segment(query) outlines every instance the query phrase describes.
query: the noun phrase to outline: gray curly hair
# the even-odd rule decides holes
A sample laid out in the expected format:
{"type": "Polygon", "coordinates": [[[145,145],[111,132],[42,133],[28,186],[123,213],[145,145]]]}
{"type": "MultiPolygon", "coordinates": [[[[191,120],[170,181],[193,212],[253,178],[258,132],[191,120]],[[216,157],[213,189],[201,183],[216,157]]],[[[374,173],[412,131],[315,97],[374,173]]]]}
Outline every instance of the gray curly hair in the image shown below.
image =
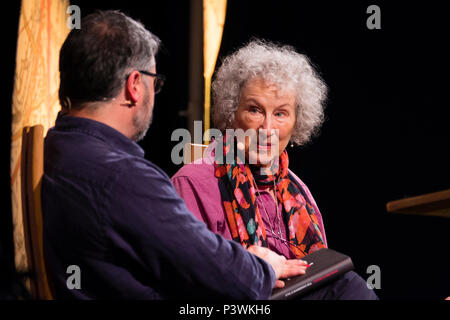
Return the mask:
{"type": "Polygon", "coordinates": [[[305,55],[297,53],[293,47],[284,45],[279,45],[259,39],[251,41],[246,45],[224,59],[212,83],[212,93],[213,101],[212,116],[215,127],[223,132],[228,128],[233,128],[236,110],[237,110],[242,89],[250,80],[261,79],[276,85],[281,89],[289,89],[294,91],[296,99],[296,122],[290,142],[299,145],[305,145],[313,135],[317,134],[324,119],[324,104],[328,88],[305,55]]]}

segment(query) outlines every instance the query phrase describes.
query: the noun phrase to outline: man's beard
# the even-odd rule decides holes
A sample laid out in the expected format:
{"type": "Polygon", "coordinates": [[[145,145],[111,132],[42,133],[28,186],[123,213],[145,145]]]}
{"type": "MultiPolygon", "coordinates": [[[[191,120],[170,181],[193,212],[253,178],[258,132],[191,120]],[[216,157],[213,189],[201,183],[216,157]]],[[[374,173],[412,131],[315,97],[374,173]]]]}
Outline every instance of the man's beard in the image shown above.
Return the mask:
{"type": "Polygon", "coordinates": [[[135,134],[133,135],[132,140],[136,142],[142,140],[145,136],[152,122],[153,115],[152,114],[152,108],[150,105],[150,94],[148,89],[146,85],[146,92],[143,101],[143,107],[140,112],[134,116],[133,121],[133,125],[135,130],[135,134]]]}

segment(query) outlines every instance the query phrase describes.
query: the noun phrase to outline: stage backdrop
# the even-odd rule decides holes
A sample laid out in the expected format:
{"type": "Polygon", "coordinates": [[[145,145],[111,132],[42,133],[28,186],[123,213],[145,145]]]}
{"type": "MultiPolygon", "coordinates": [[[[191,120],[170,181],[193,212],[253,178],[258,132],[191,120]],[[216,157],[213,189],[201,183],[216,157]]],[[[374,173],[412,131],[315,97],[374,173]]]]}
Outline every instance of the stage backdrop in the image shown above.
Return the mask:
{"type": "Polygon", "coordinates": [[[13,94],[12,115],[11,164],[11,177],[12,203],[14,234],[15,262],[18,271],[27,271],[27,264],[24,242],[21,205],[20,180],[21,139],[23,126],[42,124],[46,133],[53,124],[60,107],[58,99],[59,77],[58,65],[60,48],[69,31],[66,22],[70,15],[66,13],[69,4],[69,0],[23,0],[21,6],[17,44],[15,78],[13,94]]]}

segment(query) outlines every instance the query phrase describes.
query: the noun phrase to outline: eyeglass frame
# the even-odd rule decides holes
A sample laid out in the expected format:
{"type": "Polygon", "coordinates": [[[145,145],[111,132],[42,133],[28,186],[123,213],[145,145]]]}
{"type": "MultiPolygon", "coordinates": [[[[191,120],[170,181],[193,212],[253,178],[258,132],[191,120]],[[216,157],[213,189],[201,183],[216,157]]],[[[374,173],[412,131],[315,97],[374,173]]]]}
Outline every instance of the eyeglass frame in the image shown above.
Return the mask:
{"type": "Polygon", "coordinates": [[[163,86],[165,81],[166,81],[166,77],[164,75],[156,73],[152,73],[144,70],[136,70],[139,72],[145,75],[155,77],[154,88],[154,93],[156,94],[160,92],[163,86]]]}

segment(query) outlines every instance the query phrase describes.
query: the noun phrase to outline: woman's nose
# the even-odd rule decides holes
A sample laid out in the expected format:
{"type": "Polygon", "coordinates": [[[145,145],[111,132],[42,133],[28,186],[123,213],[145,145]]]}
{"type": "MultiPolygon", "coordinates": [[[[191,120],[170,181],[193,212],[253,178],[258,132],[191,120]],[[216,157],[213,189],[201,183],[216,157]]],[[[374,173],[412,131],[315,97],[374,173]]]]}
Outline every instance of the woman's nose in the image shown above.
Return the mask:
{"type": "Polygon", "coordinates": [[[265,116],[262,124],[261,125],[261,129],[263,129],[268,130],[268,131],[272,129],[271,126],[272,128],[272,121],[270,116],[265,116]]]}
{"type": "Polygon", "coordinates": [[[265,139],[269,139],[269,137],[276,136],[278,136],[278,128],[276,128],[274,127],[274,123],[271,118],[266,116],[264,119],[264,120],[259,129],[259,134],[263,134],[265,139]]]}
{"type": "Polygon", "coordinates": [[[266,116],[261,124],[260,129],[262,129],[266,131],[268,135],[272,135],[273,131],[275,130],[274,123],[271,117],[270,116],[266,116]]]}

